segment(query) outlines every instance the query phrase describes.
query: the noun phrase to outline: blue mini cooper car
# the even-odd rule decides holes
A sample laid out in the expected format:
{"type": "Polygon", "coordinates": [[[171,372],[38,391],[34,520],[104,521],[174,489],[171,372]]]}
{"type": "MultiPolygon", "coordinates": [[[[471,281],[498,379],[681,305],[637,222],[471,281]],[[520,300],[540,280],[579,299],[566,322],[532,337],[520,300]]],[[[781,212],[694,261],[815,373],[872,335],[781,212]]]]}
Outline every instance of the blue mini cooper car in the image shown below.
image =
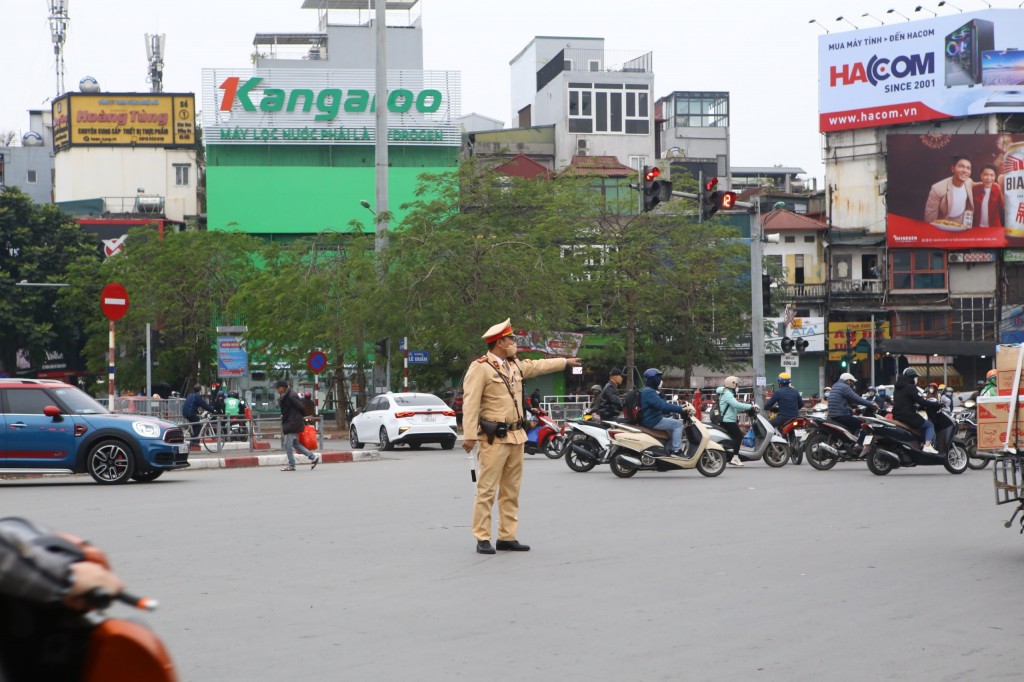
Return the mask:
{"type": "Polygon", "coordinates": [[[146,416],[113,413],[78,388],[58,381],[27,379],[0,379],[0,474],[67,474],[88,472],[95,481],[104,484],[120,484],[132,479],[141,482],[153,481],[166,471],[188,467],[189,448],[181,427],[173,423],[146,416]]]}

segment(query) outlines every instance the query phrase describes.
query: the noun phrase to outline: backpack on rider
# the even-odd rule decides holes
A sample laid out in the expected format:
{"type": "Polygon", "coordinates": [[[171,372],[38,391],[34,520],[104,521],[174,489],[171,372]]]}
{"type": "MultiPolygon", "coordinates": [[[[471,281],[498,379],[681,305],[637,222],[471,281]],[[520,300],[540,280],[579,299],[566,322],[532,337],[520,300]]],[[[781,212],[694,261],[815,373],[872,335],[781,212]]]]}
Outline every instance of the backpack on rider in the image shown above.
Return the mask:
{"type": "Polygon", "coordinates": [[[623,417],[625,422],[631,424],[639,424],[641,415],[640,394],[640,390],[636,388],[632,388],[626,393],[623,399],[623,417]]]}

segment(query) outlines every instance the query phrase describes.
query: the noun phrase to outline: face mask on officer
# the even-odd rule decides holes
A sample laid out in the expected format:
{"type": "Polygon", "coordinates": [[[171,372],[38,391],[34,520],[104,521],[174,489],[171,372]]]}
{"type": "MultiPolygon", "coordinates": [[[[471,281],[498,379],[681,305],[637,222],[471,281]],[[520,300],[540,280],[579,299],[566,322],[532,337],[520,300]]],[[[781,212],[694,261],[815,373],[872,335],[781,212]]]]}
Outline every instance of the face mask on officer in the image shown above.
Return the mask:
{"type": "Polygon", "coordinates": [[[506,347],[506,358],[512,360],[516,358],[518,348],[516,343],[512,337],[507,337],[512,339],[506,347]]]}

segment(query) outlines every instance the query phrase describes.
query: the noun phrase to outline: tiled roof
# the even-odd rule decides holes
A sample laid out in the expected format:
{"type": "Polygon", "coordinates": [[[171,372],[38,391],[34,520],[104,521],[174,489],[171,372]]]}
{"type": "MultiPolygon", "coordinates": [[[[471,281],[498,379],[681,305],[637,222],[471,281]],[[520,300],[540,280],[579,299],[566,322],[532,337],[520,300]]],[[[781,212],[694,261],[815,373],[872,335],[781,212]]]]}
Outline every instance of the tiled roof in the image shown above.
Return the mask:
{"type": "Polygon", "coordinates": [[[637,171],[623,164],[614,156],[574,156],[569,166],[561,171],[559,175],[596,176],[618,178],[627,178],[636,175],[637,171]]]}
{"type": "Polygon", "coordinates": [[[542,175],[547,174],[548,170],[541,164],[522,154],[520,154],[496,167],[495,171],[508,176],[524,178],[532,178],[542,175]]]}
{"type": "Polygon", "coordinates": [[[762,227],[765,232],[788,231],[824,231],[829,228],[825,223],[794,213],[785,209],[775,209],[762,216],[762,227]]]}

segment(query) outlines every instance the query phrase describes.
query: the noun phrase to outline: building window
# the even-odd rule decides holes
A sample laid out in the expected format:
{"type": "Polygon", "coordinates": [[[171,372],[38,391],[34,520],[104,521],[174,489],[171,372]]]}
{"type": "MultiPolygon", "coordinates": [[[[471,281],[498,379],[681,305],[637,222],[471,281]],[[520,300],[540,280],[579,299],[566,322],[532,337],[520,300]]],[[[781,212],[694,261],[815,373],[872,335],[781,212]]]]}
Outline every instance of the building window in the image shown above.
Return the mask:
{"type": "Polygon", "coordinates": [[[815,236],[811,235],[806,235],[802,240],[806,243],[814,243],[815,241],[815,236]]]}
{"type": "Polygon", "coordinates": [[[995,303],[993,297],[958,297],[953,299],[953,332],[956,337],[966,341],[978,341],[995,340],[995,303]]]}
{"type": "Polygon", "coordinates": [[[37,181],[37,174],[35,170],[27,170],[27,182],[34,185],[37,181]]]}
{"type": "Polygon", "coordinates": [[[917,336],[934,338],[945,337],[949,336],[950,316],[948,312],[899,312],[897,318],[896,336],[917,336]]]}
{"type": "Polygon", "coordinates": [[[787,243],[795,243],[795,236],[785,236],[784,238],[784,242],[787,243]]]}
{"type": "Polygon", "coordinates": [[[891,273],[891,288],[897,290],[938,289],[942,290],[946,289],[946,261],[945,252],[941,251],[917,250],[902,250],[892,252],[891,273]]]}
{"type": "Polygon", "coordinates": [[[189,176],[190,164],[174,164],[175,176],[175,186],[189,186],[189,176]]]}
{"type": "Polygon", "coordinates": [[[570,133],[589,133],[593,132],[648,135],[650,127],[649,93],[646,86],[603,84],[571,84],[568,93],[568,125],[570,133]]]}
{"type": "Polygon", "coordinates": [[[675,127],[729,127],[729,92],[678,92],[675,99],[675,127]]]}

